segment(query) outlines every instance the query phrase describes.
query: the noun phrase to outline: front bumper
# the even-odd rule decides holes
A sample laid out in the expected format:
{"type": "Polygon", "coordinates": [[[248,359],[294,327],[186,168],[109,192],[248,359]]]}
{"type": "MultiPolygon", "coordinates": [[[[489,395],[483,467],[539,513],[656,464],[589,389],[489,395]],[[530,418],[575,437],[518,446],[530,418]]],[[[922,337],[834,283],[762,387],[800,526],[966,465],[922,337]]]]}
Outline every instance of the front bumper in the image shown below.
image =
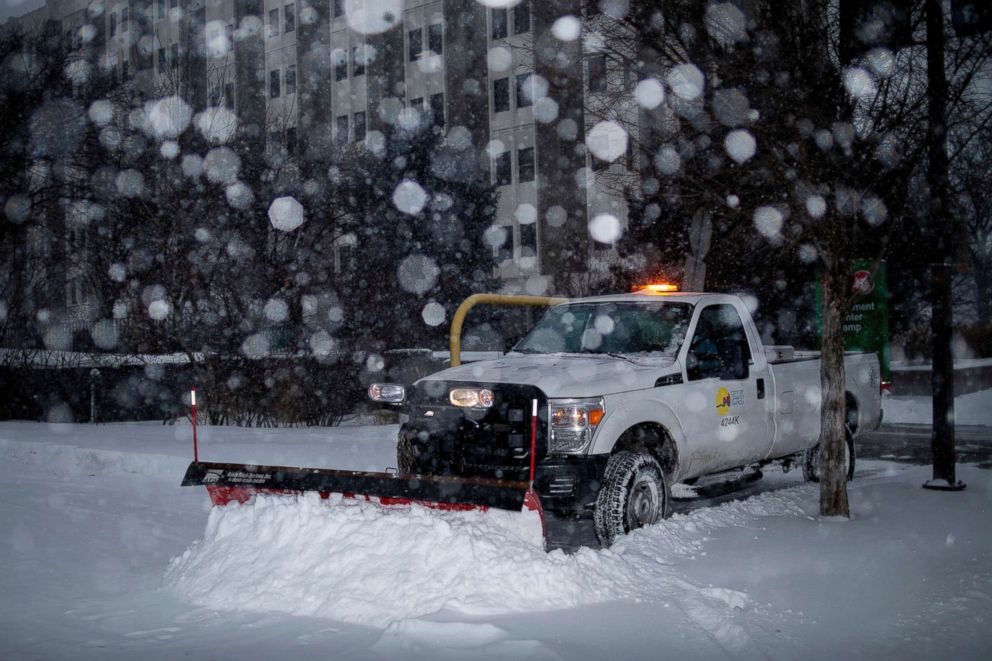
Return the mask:
{"type": "Polygon", "coordinates": [[[601,487],[609,456],[605,454],[569,457],[551,456],[538,463],[535,468],[535,488],[540,498],[542,506],[547,510],[562,514],[581,515],[591,512],[601,487]]]}

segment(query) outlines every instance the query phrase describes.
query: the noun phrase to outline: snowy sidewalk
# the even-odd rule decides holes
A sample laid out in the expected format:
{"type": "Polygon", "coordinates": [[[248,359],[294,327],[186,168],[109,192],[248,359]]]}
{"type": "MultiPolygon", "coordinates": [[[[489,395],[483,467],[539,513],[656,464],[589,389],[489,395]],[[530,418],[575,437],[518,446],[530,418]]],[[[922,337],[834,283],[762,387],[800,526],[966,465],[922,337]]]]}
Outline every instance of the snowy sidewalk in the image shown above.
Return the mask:
{"type": "MultiPolygon", "coordinates": [[[[921,464],[930,464],[932,460],[931,443],[932,429],[930,425],[916,424],[883,424],[879,430],[865,433],[859,436],[857,454],[859,460],[863,458],[886,459],[921,464]]],[[[955,427],[955,447],[957,454],[957,462],[963,464],[975,464],[984,468],[992,468],[992,427],[980,426],[955,427]]]]}

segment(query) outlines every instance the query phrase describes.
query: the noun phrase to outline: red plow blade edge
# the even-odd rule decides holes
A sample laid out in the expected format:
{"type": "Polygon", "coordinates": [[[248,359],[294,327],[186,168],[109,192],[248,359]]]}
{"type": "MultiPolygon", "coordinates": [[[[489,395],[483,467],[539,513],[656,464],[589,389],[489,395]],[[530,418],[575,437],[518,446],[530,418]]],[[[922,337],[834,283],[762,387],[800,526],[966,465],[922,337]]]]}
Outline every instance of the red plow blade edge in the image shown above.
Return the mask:
{"type": "Polygon", "coordinates": [[[420,505],[435,509],[457,511],[498,509],[521,512],[534,511],[541,519],[542,534],[546,535],[544,513],[538,495],[527,482],[507,481],[479,478],[461,478],[442,476],[402,476],[384,473],[204,462],[194,461],[189,465],[181,486],[205,486],[214,505],[221,506],[231,502],[244,503],[257,494],[300,494],[304,492],[318,492],[323,499],[333,494],[373,501],[385,506],[420,505]]]}

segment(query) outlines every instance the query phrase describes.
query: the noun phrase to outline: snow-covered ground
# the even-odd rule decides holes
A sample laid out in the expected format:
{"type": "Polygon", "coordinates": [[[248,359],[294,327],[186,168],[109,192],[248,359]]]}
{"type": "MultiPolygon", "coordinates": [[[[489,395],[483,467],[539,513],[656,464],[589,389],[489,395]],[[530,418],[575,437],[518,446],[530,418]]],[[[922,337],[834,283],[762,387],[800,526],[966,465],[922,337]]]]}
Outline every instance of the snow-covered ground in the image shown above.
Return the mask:
{"type": "MultiPolygon", "coordinates": [[[[882,402],[884,414],[883,419],[886,423],[931,424],[933,415],[933,400],[927,396],[884,396],[882,402]]],[[[954,416],[956,425],[992,426],[992,390],[981,391],[955,397],[955,407],[954,416]]]]}
{"type": "MultiPolygon", "coordinates": [[[[8,659],[266,659],[277,658],[396,659],[534,658],[542,659],[663,658],[899,658],[910,657],[987,658],[992,651],[992,471],[958,467],[969,488],[959,494],[924,491],[930,468],[865,460],[850,488],[853,518],[844,522],[817,519],[818,490],[795,473],[770,472],[744,499],[696,508],[622,540],[611,549],[543,554],[512,516],[440,513],[418,508],[397,513],[356,501],[337,508],[310,498],[298,503],[263,498],[252,506],[211,511],[203,489],[178,487],[190,454],[190,427],[152,424],[66,425],[0,422],[0,658],[8,659]]],[[[200,429],[201,459],[380,469],[392,463],[395,426],[304,430],[200,429]]]]}

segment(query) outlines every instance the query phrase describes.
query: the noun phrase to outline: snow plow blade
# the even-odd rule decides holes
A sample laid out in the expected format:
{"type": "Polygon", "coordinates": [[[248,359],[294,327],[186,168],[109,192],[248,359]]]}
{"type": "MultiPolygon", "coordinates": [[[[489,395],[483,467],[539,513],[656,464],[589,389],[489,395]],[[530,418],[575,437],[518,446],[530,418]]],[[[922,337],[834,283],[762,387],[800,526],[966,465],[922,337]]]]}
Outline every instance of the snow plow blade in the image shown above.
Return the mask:
{"type": "Polygon", "coordinates": [[[535,511],[541,519],[542,536],[545,536],[544,515],[539,498],[527,482],[506,481],[478,478],[462,478],[443,476],[401,476],[385,473],[205,462],[194,461],[189,465],[181,486],[205,486],[214,505],[221,506],[231,502],[246,503],[254,494],[299,494],[305,492],[318,492],[324,499],[333,494],[374,501],[386,506],[417,504],[440,510],[483,510],[535,511]]]}

